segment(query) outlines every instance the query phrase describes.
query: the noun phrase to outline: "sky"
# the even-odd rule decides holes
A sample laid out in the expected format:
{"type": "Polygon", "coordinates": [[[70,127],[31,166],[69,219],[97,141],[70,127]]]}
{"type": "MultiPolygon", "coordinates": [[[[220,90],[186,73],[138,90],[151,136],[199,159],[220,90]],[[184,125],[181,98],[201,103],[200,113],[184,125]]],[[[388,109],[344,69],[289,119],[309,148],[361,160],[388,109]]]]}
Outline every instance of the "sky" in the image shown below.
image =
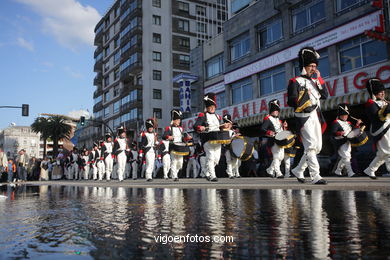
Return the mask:
{"type": "Polygon", "coordinates": [[[20,106],[25,103],[30,105],[29,117],[22,117],[20,109],[10,109],[0,108],[0,130],[14,123],[20,126],[30,125],[40,113],[67,114],[72,111],[83,109],[92,112],[93,106],[93,93],[96,89],[93,85],[93,80],[96,74],[93,70],[94,60],[93,55],[96,48],[93,44],[95,26],[115,0],[0,0],[0,106],[20,106]]]}

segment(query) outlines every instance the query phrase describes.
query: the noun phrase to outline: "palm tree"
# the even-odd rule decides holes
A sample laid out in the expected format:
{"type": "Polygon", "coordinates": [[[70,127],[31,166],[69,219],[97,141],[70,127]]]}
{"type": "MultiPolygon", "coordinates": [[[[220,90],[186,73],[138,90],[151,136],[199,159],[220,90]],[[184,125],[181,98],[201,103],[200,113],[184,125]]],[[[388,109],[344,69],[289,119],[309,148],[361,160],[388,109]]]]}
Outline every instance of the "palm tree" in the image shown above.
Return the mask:
{"type": "Polygon", "coordinates": [[[46,156],[46,152],[47,140],[50,136],[50,130],[48,122],[48,119],[44,117],[37,117],[31,126],[32,131],[36,133],[40,133],[41,135],[41,139],[42,139],[44,143],[44,147],[43,156],[44,158],[46,156]]]}
{"type": "Polygon", "coordinates": [[[52,116],[48,118],[48,123],[50,131],[50,136],[53,141],[53,155],[54,159],[57,156],[58,152],[58,144],[59,140],[64,139],[69,139],[71,134],[72,128],[70,125],[65,122],[65,118],[61,116],[52,116]]]}

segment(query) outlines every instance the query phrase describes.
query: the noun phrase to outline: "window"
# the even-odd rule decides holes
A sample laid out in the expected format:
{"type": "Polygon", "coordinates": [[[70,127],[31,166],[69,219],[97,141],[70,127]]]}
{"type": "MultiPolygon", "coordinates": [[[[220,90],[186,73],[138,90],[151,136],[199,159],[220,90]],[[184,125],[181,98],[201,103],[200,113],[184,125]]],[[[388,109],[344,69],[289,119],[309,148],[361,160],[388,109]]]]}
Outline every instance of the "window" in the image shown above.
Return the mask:
{"type": "Polygon", "coordinates": [[[110,48],[108,47],[107,46],[104,50],[104,56],[106,57],[110,55],[110,48]]]}
{"type": "Polygon", "coordinates": [[[161,25],[161,16],[153,15],[153,24],[156,25],[161,25]]]}
{"type": "Polygon", "coordinates": [[[189,11],[189,5],[188,3],[180,2],[179,0],[178,5],[178,7],[180,11],[188,13],[189,11]]]}
{"type": "Polygon", "coordinates": [[[236,13],[242,9],[249,5],[252,0],[232,0],[231,3],[231,10],[233,14],[236,13]]]}
{"type": "Polygon", "coordinates": [[[114,114],[119,112],[121,103],[120,104],[120,100],[119,100],[115,102],[113,106],[113,112],[114,114]]]}
{"type": "Polygon", "coordinates": [[[364,0],[336,0],[336,11],[338,12],[350,10],[350,9],[358,7],[370,1],[364,0]]]}
{"type": "Polygon", "coordinates": [[[110,38],[109,32],[107,32],[108,33],[105,33],[104,37],[105,39],[106,44],[109,40],[110,38]]]}
{"type": "Polygon", "coordinates": [[[162,117],[162,109],[157,108],[153,108],[153,114],[156,118],[161,119],[162,117]]]}
{"type": "Polygon", "coordinates": [[[122,71],[136,63],[138,60],[138,58],[137,53],[135,53],[131,55],[128,60],[127,60],[123,63],[120,65],[120,71],[122,71]]]}
{"type": "Polygon", "coordinates": [[[119,78],[119,68],[116,68],[114,71],[114,80],[120,79],[119,78]]]}
{"type": "Polygon", "coordinates": [[[129,32],[138,25],[138,21],[136,16],[135,18],[132,19],[126,27],[126,28],[121,31],[120,34],[120,38],[122,38],[129,32]]]}
{"type": "MultiPolygon", "coordinates": [[[[327,49],[325,47],[325,49],[318,51],[319,55],[320,55],[318,67],[321,73],[321,77],[324,78],[329,77],[330,75],[330,67],[328,53],[327,49]]],[[[294,74],[296,75],[300,75],[301,73],[300,69],[299,68],[299,64],[298,60],[295,60],[294,63],[294,74]]]]}
{"type": "Polygon", "coordinates": [[[114,55],[114,65],[118,64],[120,60],[121,56],[121,52],[119,51],[117,51],[114,55]]]}
{"type": "Polygon", "coordinates": [[[197,30],[198,32],[207,33],[207,28],[206,24],[198,22],[197,25],[197,30]]]}
{"type": "Polygon", "coordinates": [[[206,16],[206,8],[202,6],[198,6],[197,4],[196,9],[196,14],[199,16],[206,16]]]}
{"type": "Polygon", "coordinates": [[[104,102],[108,102],[110,100],[110,96],[109,91],[108,91],[104,93],[104,102]]]}
{"type": "Polygon", "coordinates": [[[252,83],[251,78],[249,78],[237,82],[233,84],[232,85],[232,104],[236,104],[241,103],[248,100],[252,99],[252,83]]]}
{"type": "Polygon", "coordinates": [[[259,77],[260,89],[260,94],[261,96],[281,91],[286,89],[285,69],[283,65],[277,67],[260,73],[259,77]]]}
{"type": "Polygon", "coordinates": [[[244,56],[250,52],[250,40],[249,33],[247,33],[231,41],[230,45],[230,49],[231,61],[237,60],[238,59],[244,56]]]}
{"type": "Polygon", "coordinates": [[[104,72],[108,72],[110,68],[110,63],[108,62],[104,64],[104,72]]]}
{"type": "Polygon", "coordinates": [[[346,41],[338,45],[339,52],[340,66],[341,72],[349,71],[364,66],[388,59],[386,48],[386,43],[381,41],[376,40],[372,40],[364,36],[360,36],[350,40],[346,41]]]}
{"type": "Polygon", "coordinates": [[[120,42],[120,38],[119,37],[115,39],[114,42],[114,48],[115,50],[118,46],[119,48],[120,42]]]}
{"type": "Polygon", "coordinates": [[[161,0],[152,0],[152,6],[159,8],[161,8],[161,0]]]}
{"type": "Polygon", "coordinates": [[[118,7],[116,7],[114,12],[114,16],[115,18],[119,15],[120,11],[120,8],[118,7]]]}
{"type": "Polygon", "coordinates": [[[220,75],[223,73],[223,54],[218,55],[218,56],[211,59],[207,61],[206,62],[207,79],[209,79],[215,76],[220,75]]]}
{"type": "Polygon", "coordinates": [[[182,19],[178,20],[178,26],[179,30],[189,32],[189,21],[187,20],[180,20],[182,19]]]}
{"type": "Polygon", "coordinates": [[[101,95],[99,96],[98,97],[94,99],[94,105],[95,105],[100,102],[102,101],[102,96],[101,95]]]}
{"type": "Polygon", "coordinates": [[[117,97],[120,93],[118,84],[117,87],[116,85],[113,89],[113,98],[117,97]]]}
{"type": "Polygon", "coordinates": [[[161,34],[155,33],[153,33],[153,42],[156,43],[161,43],[161,34]]]}
{"type": "Polygon", "coordinates": [[[130,40],[130,41],[127,42],[126,45],[125,45],[121,48],[121,52],[119,53],[123,53],[125,52],[137,43],[137,36],[135,35],[136,36],[132,36],[130,40]]]}
{"type": "Polygon", "coordinates": [[[217,19],[220,20],[225,21],[227,16],[226,12],[219,10],[217,12],[217,19]]]}
{"type": "Polygon", "coordinates": [[[110,114],[109,107],[105,107],[107,108],[104,108],[104,118],[107,118],[110,114]]]}
{"type": "Polygon", "coordinates": [[[271,45],[281,39],[283,34],[282,31],[282,23],[281,19],[276,19],[278,20],[259,26],[258,31],[258,37],[259,49],[262,49],[266,47],[271,45]]]}
{"type": "Polygon", "coordinates": [[[130,3],[130,4],[124,13],[121,15],[120,20],[122,21],[132,12],[137,8],[137,1],[134,1],[130,3]]]}
{"type": "Polygon", "coordinates": [[[153,61],[157,61],[161,62],[161,52],[153,52],[152,57],[153,57],[153,61]]]}
{"type": "Polygon", "coordinates": [[[110,16],[108,16],[105,21],[105,27],[107,28],[109,26],[110,22],[110,16]]]}
{"type": "Polygon", "coordinates": [[[302,8],[298,8],[292,11],[293,15],[292,17],[293,19],[293,32],[295,33],[301,31],[310,26],[316,23],[325,19],[325,5],[323,0],[319,1],[314,1],[314,2],[307,5],[302,8]]]}
{"type": "Polygon", "coordinates": [[[119,127],[121,122],[121,117],[117,117],[119,118],[114,119],[113,126],[115,128],[119,127]]]}
{"type": "Polygon", "coordinates": [[[122,106],[130,102],[130,96],[128,95],[126,96],[124,96],[121,100],[121,104],[122,106]]]}
{"type": "Polygon", "coordinates": [[[106,76],[104,79],[104,84],[106,88],[110,83],[109,80],[109,76],[106,76]]]}
{"type": "Polygon", "coordinates": [[[189,65],[190,61],[190,56],[186,55],[179,55],[179,63],[182,65],[189,65]]]}
{"type": "Polygon", "coordinates": [[[180,38],[179,41],[179,45],[182,47],[190,47],[190,39],[188,38],[180,38]]]}
{"type": "Polygon", "coordinates": [[[153,80],[157,80],[161,81],[162,78],[161,71],[157,70],[153,70],[153,80]]]}
{"type": "Polygon", "coordinates": [[[136,90],[132,90],[129,95],[129,102],[133,102],[137,100],[137,90],[135,89],[136,90]]]}
{"type": "Polygon", "coordinates": [[[96,119],[97,118],[101,118],[103,114],[103,110],[99,110],[101,111],[94,112],[94,118],[96,119]]]}
{"type": "Polygon", "coordinates": [[[153,89],[153,99],[162,99],[162,93],[160,89],[153,89]]]}
{"type": "Polygon", "coordinates": [[[226,107],[226,95],[224,90],[223,92],[217,93],[216,96],[216,100],[218,105],[218,109],[220,109],[226,107]]]}

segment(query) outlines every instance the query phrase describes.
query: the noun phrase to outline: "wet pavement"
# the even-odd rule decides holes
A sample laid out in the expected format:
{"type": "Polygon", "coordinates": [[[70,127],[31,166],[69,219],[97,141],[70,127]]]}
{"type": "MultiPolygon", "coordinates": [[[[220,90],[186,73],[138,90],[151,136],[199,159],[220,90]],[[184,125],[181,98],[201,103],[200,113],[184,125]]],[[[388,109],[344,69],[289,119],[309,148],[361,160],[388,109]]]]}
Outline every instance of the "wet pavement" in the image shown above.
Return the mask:
{"type": "Polygon", "coordinates": [[[390,248],[390,178],[380,178],[376,181],[363,178],[328,178],[331,184],[324,186],[298,184],[301,189],[292,188],[297,180],[277,180],[262,178],[242,178],[236,180],[222,179],[216,184],[198,180],[180,180],[179,184],[172,181],[158,180],[148,183],[143,180],[119,182],[99,182],[57,181],[14,186],[4,185],[0,187],[1,195],[6,197],[0,198],[0,259],[166,259],[186,258],[217,259],[289,259],[388,259],[390,248]],[[222,243],[210,242],[180,242],[164,243],[155,241],[158,236],[214,236],[231,236],[234,240],[222,243]],[[128,187],[132,185],[140,185],[144,187],[128,187]],[[336,190],[323,190],[331,187],[336,190]],[[193,188],[180,187],[189,185],[193,188]]]}

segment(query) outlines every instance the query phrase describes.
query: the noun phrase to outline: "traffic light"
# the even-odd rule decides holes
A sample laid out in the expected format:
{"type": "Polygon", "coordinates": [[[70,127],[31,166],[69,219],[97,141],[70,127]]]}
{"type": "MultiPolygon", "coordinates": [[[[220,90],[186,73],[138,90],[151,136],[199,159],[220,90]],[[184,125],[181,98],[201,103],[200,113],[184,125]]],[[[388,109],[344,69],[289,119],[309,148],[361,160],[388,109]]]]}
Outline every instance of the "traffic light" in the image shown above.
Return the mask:
{"type": "Polygon", "coordinates": [[[82,116],[80,118],[80,125],[83,126],[85,125],[85,118],[86,117],[82,116]]]}
{"type": "Polygon", "coordinates": [[[27,104],[22,104],[22,116],[29,116],[29,105],[27,104]]]}

